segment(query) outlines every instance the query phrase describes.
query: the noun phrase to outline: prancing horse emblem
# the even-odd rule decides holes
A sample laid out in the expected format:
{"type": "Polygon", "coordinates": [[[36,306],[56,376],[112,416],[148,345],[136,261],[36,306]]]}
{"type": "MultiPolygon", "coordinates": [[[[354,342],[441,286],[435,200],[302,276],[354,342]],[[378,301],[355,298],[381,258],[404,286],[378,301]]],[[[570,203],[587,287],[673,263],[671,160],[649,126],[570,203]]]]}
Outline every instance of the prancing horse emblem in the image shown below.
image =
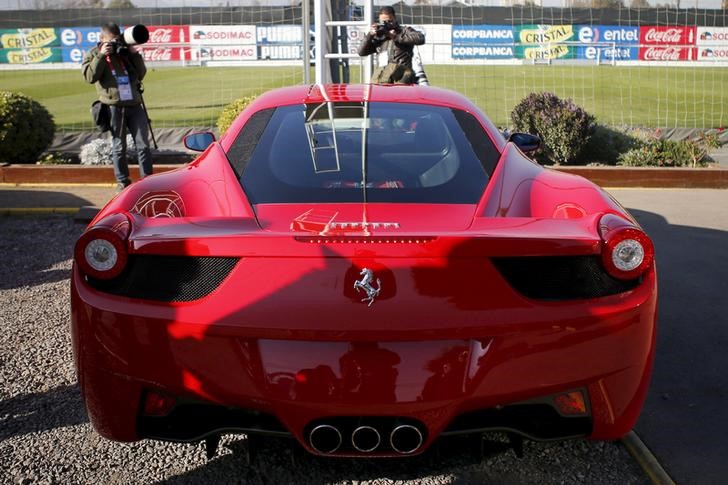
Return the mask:
{"type": "Polygon", "coordinates": [[[381,288],[381,282],[379,278],[376,279],[377,288],[371,285],[374,280],[374,275],[373,271],[365,267],[359,274],[362,276],[361,280],[355,281],[354,284],[354,289],[358,292],[363,289],[366,292],[367,296],[361,300],[363,302],[368,301],[369,308],[373,303],[375,298],[379,295],[381,288]]]}

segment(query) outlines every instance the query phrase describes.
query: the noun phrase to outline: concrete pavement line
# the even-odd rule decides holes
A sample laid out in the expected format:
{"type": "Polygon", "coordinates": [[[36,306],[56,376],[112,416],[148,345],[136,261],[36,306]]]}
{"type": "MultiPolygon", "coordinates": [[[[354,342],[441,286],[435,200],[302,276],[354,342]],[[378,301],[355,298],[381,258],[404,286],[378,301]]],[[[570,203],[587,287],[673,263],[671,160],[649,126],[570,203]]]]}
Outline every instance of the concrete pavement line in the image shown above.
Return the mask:
{"type": "Polygon", "coordinates": [[[22,207],[4,208],[0,207],[0,215],[6,216],[19,215],[44,214],[74,214],[78,212],[80,208],[78,207],[22,207]]]}
{"type": "Polygon", "coordinates": [[[117,185],[113,183],[16,183],[2,182],[0,184],[0,188],[5,187],[96,187],[111,188],[117,185]]]}
{"type": "Polygon", "coordinates": [[[725,190],[720,188],[690,187],[640,187],[620,186],[610,187],[606,186],[602,186],[603,189],[608,190],[628,190],[651,191],[657,191],[694,190],[725,190]]]}
{"type": "Polygon", "coordinates": [[[649,449],[633,430],[628,433],[621,441],[625,446],[627,450],[647,475],[653,485],[675,485],[675,483],[649,449]]]}

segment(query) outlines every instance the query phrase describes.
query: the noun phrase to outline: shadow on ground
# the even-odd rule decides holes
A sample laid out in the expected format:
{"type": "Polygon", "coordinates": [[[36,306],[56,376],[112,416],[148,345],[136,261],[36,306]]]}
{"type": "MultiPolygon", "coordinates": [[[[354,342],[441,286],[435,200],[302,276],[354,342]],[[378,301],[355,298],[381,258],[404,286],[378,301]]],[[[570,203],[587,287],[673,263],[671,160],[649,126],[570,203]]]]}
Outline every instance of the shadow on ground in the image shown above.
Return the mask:
{"type": "Polygon", "coordinates": [[[76,208],[89,205],[94,205],[91,201],[69,192],[59,191],[35,190],[29,190],[10,188],[4,188],[0,193],[0,208],[76,208]]]}
{"type": "Polygon", "coordinates": [[[0,290],[37,286],[67,279],[70,273],[69,266],[62,264],[72,257],[73,246],[83,230],[83,225],[74,223],[71,217],[62,215],[44,215],[42,216],[20,216],[0,217],[0,253],[4,262],[0,267],[0,290]],[[48,233],[52,235],[53,248],[39,247],[39,240],[49,241],[48,233]]]}
{"type": "Polygon", "coordinates": [[[11,437],[63,427],[86,423],[88,419],[78,386],[78,384],[59,386],[48,391],[19,395],[0,401],[0,442],[11,437]]]}
{"type": "Polygon", "coordinates": [[[656,253],[659,299],[656,361],[650,390],[644,410],[636,428],[640,436],[678,483],[689,483],[699,478],[700,483],[724,483],[728,470],[728,443],[724,430],[728,430],[728,296],[728,231],[671,224],[661,215],[636,209],[629,209],[654,241],[656,253]]]}
{"type": "MultiPolygon", "coordinates": [[[[446,477],[441,483],[481,483],[488,477],[480,465],[481,461],[459,447],[459,454],[454,453],[452,449],[446,454],[429,452],[422,456],[397,459],[343,459],[316,457],[307,453],[292,440],[260,438],[250,444],[244,438],[226,445],[222,455],[210,460],[203,466],[158,483],[168,485],[181,485],[219,481],[229,482],[232,478],[236,483],[288,483],[294,477],[305,477],[306,484],[322,484],[386,479],[393,481],[423,481],[427,483],[439,483],[436,477],[446,477]],[[249,445],[258,450],[251,462],[248,453],[249,445]]],[[[497,480],[487,483],[518,483],[516,476],[511,480],[499,470],[497,480]]],[[[496,453],[492,455],[495,459],[513,461],[512,451],[500,455],[496,453]]]]}

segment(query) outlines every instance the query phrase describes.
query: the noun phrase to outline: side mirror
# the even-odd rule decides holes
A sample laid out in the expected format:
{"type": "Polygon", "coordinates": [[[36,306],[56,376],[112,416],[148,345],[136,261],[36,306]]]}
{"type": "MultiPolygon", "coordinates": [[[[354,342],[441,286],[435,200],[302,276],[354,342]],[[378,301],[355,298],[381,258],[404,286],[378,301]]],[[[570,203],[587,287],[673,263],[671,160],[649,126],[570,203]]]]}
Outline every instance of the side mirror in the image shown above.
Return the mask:
{"type": "Polygon", "coordinates": [[[534,152],[541,147],[542,142],[539,136],[526,133],[520,133],[516,132],[511,134],[508,138],[508,141],[513,143],[517,146],[525,153],[529,153],[534,152]]]}
{"type": "Polygon", "coordinates": [[[196,133],[191,133],[185,136],[183,140],[185,147],[190,150],[202,152],[206,149],[215,141],[215,137],[213,133],[207,132],[200,132],[196,133]]]}

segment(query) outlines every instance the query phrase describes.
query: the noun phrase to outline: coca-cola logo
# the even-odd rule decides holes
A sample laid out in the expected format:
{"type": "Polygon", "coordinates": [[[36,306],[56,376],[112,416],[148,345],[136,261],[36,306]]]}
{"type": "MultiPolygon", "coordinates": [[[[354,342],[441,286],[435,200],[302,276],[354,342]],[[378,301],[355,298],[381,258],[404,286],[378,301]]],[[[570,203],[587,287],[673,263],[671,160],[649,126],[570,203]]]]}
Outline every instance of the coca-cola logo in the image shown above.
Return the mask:
{"type": "Polygon", "coordinates": [[[143,54],[145,61],[169,61],[173,60],[173,48],[164,48],[158,47],[156,48],[146,48],[143,50],[143,54]]]}
{"type": "Polygon", "coordinates": [[[674,61],[679,60],[682,52],[682,48],[672,47],[648,47],[644,52],[644,60],[669,61],[674,61]]]}
{"type": "Polygon", "coordinates": [[[149,42],[154,43],[168,43],[172,42],[172,38],[173,30],[169,28],[158,28],[151,32],[149,42]]]}
{"type": "Polygon", "coordinates": [[[683,29],[677,28],[672,28],[664,30],[658,30],[655,28],[650,28],[645,35],[645,41],[655,43],[680,43],[683,35],[683,29]]]}

